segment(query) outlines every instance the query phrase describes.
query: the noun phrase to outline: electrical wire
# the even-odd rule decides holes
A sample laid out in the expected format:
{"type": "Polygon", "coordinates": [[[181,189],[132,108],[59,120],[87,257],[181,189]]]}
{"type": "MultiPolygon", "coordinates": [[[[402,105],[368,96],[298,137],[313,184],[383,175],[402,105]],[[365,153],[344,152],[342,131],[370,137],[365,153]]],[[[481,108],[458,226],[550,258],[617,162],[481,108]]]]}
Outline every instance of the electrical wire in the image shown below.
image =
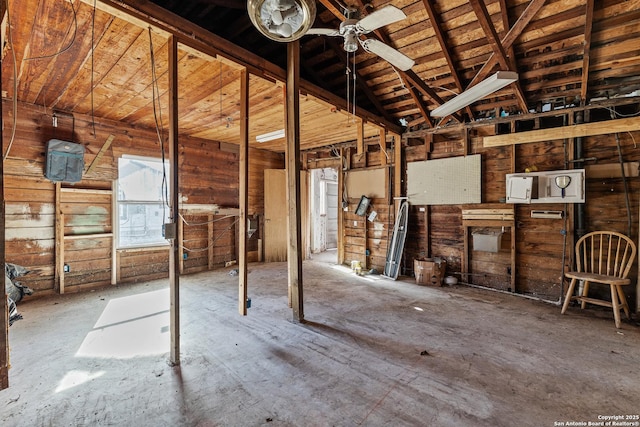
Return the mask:
{"type": "Polygon", "coordinates": [[[183,213],[179,213],[179,216],[182,220],[186,226],[196,226],[207,225],[211,223],[213,223],[226,219],[234,217],[238,216],[236,215],[225,215],[224,217],[216,219],[210,220],[212,221],[208,221],[197,223],[190,223],[186,220],[182,214],[183,213]]]}
{"type": "MultiPolygon", "coordinates": [[[[73,3],[73,0],[69,0],[73,13],[73,34],[71,39],[67,46],[54,53],[35,57],[31,57],[23,59],[25,61],[30,61],[34,60],[47,59],[55,57],[67,51],[72,47],[76,40],[77,32],[78,28],[77,17],[77,13],[73,3]]],[[[69,35],[70,27],[65,34],[65,38],[69,35]]],[[[8,11],[8,4],[7,9],[8,11]]]]}
{"type": "Polygon", "coordinates": [[[152,97],[153,111],[156,131],[161,150],[162,170],[163,168],[162,187],[163,217],[165,217],[165,206],[169,208],[168,183],[166,169],[164,140],[162,136],[162,131],[164,127],[162,119],[162,113],[160,101],[160,96],[156,71],[154,51],[152,37],[152,28],[148,26],[150,54],[152,77],[152,97]],[[156,103],[158,104],[156,108],[156,103]]]}
{"type": "Polygon", "coordinates": [[[195,253],[207,251],[214,246],[215,242],[221,238],[223,236],[230,230],[231,230],[239,220],[239,218],[234,221],[224,230],[217,236],[216,236],[208,246],[204,248],[193,249],[186,247],[183,244],[181,247],[184,251],[195,253]]]}
{"type": "Polygon", "coordinates": [[[96,0],[94,0],[93,5],[92,17],[91,36],[91,83],[91,94],[90,92],[91,100],[91,115],[92,127],[94,139],[96,138],[96,134],[94,100],[94,63],[95,41],[95,24],[96,0]]]}
{"type": "Polygon", "coordinates": [[[15,139],[17,123],[17,96],[18,84],[17,61],[13,40],[13,36],[12,27],[10,19],[9,2],[6,2],[7,23],[10,48],[12,53],[13,65],[13,101],[12,105],[13,109],[12,128],[11,136],[7,148],[7,150],[3,157],[3,161],[7,159],[15,139]]]}

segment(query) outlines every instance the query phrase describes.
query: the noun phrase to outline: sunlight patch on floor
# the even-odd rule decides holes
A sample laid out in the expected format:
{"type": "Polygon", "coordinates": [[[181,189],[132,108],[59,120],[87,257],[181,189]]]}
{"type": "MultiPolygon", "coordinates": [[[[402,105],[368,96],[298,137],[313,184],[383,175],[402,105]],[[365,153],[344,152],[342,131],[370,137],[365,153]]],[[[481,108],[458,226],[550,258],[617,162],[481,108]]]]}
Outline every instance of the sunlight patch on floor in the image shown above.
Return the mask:
{"type": "Polygon", "coordinates": [[[87,335],[77,352],[76,357],[110,358],[125,359],[135,357],[163,354],[169,351],[170,340],[169,327],[169,289],[164,289],[157,291],[150,292],[110,300],[92,330],[87,335]]]}
{"type": "Polygon", "coordinates": [[[58,393],[88,382],[101,376],[104,375],[105,371],[100,371],[93,373],[87,371],[77,370],[72,370],[67,372],[64,377],[60,382],[55,392],[58,393]]]}

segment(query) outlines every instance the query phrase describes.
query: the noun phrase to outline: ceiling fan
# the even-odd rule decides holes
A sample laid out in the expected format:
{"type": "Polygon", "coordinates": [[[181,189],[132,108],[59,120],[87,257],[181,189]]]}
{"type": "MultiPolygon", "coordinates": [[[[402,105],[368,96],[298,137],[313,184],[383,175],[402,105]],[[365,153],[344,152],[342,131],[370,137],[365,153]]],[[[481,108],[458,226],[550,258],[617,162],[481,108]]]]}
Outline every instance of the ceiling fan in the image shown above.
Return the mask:
{"type": "Polygon", "coordinates": [[[362,46],[365,51],[378,55],[395,67],[403,71],[407,71],[414,65],[415,61],[388,45],[376,39],[362,39],[360,36],[371,32],[379,28],[406,18],[405,12],[392,5],[388,5],[360,19],[357,19],[358,13],[356,9],[349,8],[344,10],[346,19],[341,23],[338,29],[312,28],[307,31],[305,35],[343,36],[344,40],[344,50],[348,52],[355,52],[358,48],[358,44],[362,46]]]}

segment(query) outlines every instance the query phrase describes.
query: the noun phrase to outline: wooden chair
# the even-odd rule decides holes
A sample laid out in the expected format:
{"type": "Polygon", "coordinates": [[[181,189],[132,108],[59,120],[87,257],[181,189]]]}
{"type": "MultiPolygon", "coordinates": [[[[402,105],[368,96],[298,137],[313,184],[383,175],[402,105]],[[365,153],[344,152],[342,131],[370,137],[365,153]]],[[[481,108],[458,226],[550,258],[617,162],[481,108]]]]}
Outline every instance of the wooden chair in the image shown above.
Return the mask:
{"type": "Polygon", "coordinates": [[[575,299],[581,302],[581,308],[584,309],[587,303],[609,307],[613,309],[616,328],[620,328],[620,309],[623,309],[629,319],[629,309],[622,286],[630,284],[630,279],[627,277],[635,259],[636,246],[630,238],[623,234],[610,231],[595,231],[585,235],[578,240],[575,247],[576,259],[576,271],[567,272],[565,276],[571,279],[565,298],[561,313],[565,313],[571,300],[575,299]],[[591,282],[610,285],[611,301],[592,298],[588,298],[589,286],[591,282]],[[582,295],[573,295],[577,281],[583,281],[582,295]]]}

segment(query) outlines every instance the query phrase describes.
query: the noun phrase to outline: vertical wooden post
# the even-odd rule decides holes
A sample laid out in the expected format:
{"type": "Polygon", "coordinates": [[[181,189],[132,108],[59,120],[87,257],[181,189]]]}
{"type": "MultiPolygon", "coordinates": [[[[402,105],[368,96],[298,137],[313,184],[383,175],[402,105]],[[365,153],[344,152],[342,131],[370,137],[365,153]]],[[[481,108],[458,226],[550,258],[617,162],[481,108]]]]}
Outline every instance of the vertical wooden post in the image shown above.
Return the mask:
{"type": "Polygon", "coordinates": [[[399,134],[393,134],[394,142],[394,176],[393,195],[395,199],[395,205],[394,207],[396,213],[401,201],[397,198],[402,197],[402,144],[401,139],[399,134]]]}
{"type": "MultiPolygon", "coordinates": [[[[8,317],[8,305],[6,291],[4,284],[2,284],[0,292],[0,331],[0,391],[9,387],[8,371],[9,361],[9,349],[8,330],[9,326],[8,317]]],[[[0,228],[0,261],[4,267],[5,261],[5,208],[4,185],[4,150],[0,150],[2,157],[0,160],[0,228]]],[[[0,0],[0,19],[4,25],[6,12],[6,5],[5,0],[0,0]]],[[[3,133],[4,125],[0,129],[0,149],[4,148],[3,139],[3,133]]],[[[2,102],[0,102],[0,123],[2,123],[2,102]]],[[[2,77],[1,66],[0,68],[0,82],[2,77]]]]}
{"type": "Polygon", "coordinates": [[[388,163],[387,152],[386,133],[386,129],[382,128],[379,130],[379,134],[380,156],[380,162],[382,166],[387,165],[388,163]]]}
{"type": "Polygon", "coordinates": [[[288,265],[289,283],[291,291],[291,301],[294,321],[304,322],[303,297],[303,286],[301,240],[301,208],[300,185],[300,147],[299,86],[300,58],[300,47],[299,40],[287,44],[287,71],[286,94],[286,157],[287,179],[288,219],[288,265]]]}
{"type": "Polygon", "coordinates": [[[364,123],[363,119],[359,118],[356,119],[357,127],[356,153],[359,157],[360,156],[365,152],[364,147],[364,123]]]}
{"type": "Polygon", "coordinates": [[[211,270],[213,269],[214,259],[214,214],[209,214],[207,218],[208,226],[208,240],[207,238],[208,246],[207,254],[208,256],[208,269],[211,270]]]}
{"type": "Polygon", "coordinates": [[[184,221],[182,217],[178,215],[177,230],[178,249],[179,271],[180,274],[184,273],[184,253],[185,253],[183,245],[184,245],[184,221]]]}
{"type": "MultiPolygon", "coordinates": [[[[170,195],[171,221],[173,228],[173,232],[177,234],[177,226],[179,219],[179,172],[178,155],[179,151],[178,142],[178,52],[177,40],[174,36],[170,36],[168,42],[169,100],[169,147],[170,171],[170,195]]],[[[170,241],[169,269],[170,291],[170,362],[175,365],[180,365],[180,309],[179,286],[179,241],[176,234],[170,241]]]]}
{"type": "Polygon", "coordinates": [[[341,266],[344,262],[344,209],[342,205],[344,198],[344,173],[345,175],[344,166],[344,149],[340,148],[339,152],[340,154],[340,165],[338,169],[338,199],[337,226],[338,232],[337,236],[338,256],[337,262],[341,266]]]}
{"type": "Polygon", "coordinates": [[[118,239],[117,237],[119,229],[119,219],[117,202],[118,194],[118,187],[117,180],[113,180],[111,185],[112,191],[111,203],[112,219],[112,237],[111,244],[112,242],[111,265],[111,284],[115,286],[118,282],[119,273],[119,266],[117,252],[117,243],[118,239]]]}
{"type": "Polygon", "coordinates": [[[58,181],[55,185],[55,205],[54,209],[55,213],[55,257],[56,263],[54,275],[54,286],[56,291],[62,295],[64,292],[64,281],[65,277],[64,264],[64,247],[65,243],[64,236],[64,215],[61,206],[61,183],[58,181]]]}
{"type": "Polygon", "coordinates": [[[246,69],[241,72],[240,85],[240,116],[241,120],[240,127],[239,168],[239,199],[238,238],[238,263],[239,279],[238,310],[241,315],[247,315],[247,299],[248,295],[247,284],[248,277],[247,268],[247,226],[248,194],[248,181],[249,177],[248,166],[249,144],[249,75],[246,69]]]}

